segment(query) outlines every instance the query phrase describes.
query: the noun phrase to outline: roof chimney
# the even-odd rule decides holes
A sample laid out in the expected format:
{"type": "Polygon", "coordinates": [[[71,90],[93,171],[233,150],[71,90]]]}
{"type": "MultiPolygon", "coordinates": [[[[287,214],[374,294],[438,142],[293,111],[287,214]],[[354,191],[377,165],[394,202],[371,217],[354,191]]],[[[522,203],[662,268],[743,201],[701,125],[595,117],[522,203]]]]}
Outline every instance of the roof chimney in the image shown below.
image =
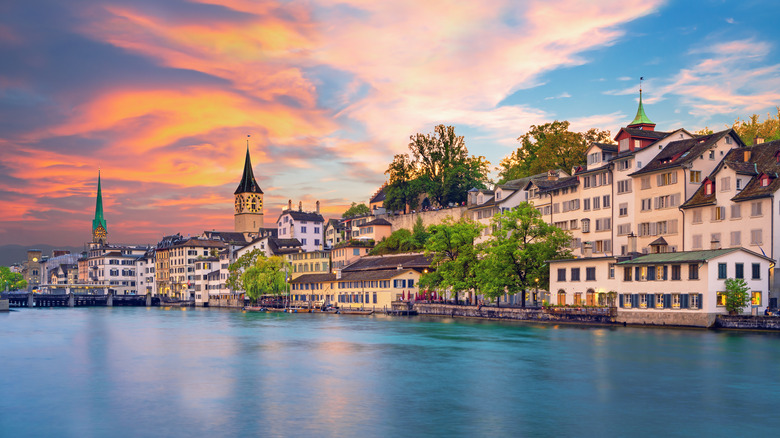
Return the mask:
{"type": "Polygon", "coordinates": [[[302,211],[302,201],[299,201],[299,207],[298,205],[299,211],[302,211]]]}
{"type": "Polygon", "coordinates": [[[547,179],[550,181],[554,181],[558,179],[558,172],[554,170],[549,170],[548,172],[547,179]]]}
{"type": "Polygon", "coordinates": [[[749,162],[749,159],[750,161],[752,151],[748,149],[746,150],[744,150],[744,162],[749,162]]]}
{"type": "Polygon", "coordinates": [[[754,140],[754,145],[761,144],[759,143],[764,143],[764,138],[760,137],[755,137],[754,140]]]}
{"type": "Polygon", "coordinates": [[[637,251],[637,234],[636,236],[633,232],[628,235],[628,250],[629,254],[636,253],[637,251]]]}
{"type": "Polygon", "coordinates": [[[319,215],[320,209],[320,202],[318,199],[316,202],[316,213],[318,213],[319,215]]]}
{"type": "Polygon", "coordinates": [[[711,249],[714,250],[720,249],[720,241],[718,240],[713,239],[711,242],[711,249]]]}
{"type": "Polygon", "coordinates": [[[288,211],[291,211],[292,209],[292,203],[291,199],[289,200],[288,201],[288,211]]]}

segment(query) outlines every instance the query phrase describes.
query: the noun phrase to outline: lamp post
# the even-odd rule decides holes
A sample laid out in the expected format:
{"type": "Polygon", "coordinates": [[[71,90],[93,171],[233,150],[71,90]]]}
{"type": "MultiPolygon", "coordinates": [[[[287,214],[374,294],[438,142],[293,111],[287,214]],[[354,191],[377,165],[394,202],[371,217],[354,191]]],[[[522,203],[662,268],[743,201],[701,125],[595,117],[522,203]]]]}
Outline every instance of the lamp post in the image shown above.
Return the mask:
{"type": "Polygon", "coordinates": [[[537,277],[536,279],[535,277],[535,282],[536,286],[534,296],[534,300],[535,306],[538,306],[538,296],[539,280],[541,280],[537,277]]]}

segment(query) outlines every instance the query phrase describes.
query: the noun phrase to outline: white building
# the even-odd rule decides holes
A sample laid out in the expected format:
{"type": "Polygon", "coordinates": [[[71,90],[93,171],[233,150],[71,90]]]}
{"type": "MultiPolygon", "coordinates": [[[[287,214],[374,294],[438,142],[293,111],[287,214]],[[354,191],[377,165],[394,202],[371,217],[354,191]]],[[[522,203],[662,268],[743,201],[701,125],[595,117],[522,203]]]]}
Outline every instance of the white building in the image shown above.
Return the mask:
{"type": "Polygon", "coordinates": [[[288,204],[288,209],[283,211],[277,220],[277,231],[279,239],[297,239],[301,244],[304,251],[312,251],[323,248],[324,242],[323,241],[325,220],[319,212],[319,201],[317,201],[315,212],[306,212],[302,211],[302,204],[299,204],[299,211],[291,210],[291,200],[288,204]]]}

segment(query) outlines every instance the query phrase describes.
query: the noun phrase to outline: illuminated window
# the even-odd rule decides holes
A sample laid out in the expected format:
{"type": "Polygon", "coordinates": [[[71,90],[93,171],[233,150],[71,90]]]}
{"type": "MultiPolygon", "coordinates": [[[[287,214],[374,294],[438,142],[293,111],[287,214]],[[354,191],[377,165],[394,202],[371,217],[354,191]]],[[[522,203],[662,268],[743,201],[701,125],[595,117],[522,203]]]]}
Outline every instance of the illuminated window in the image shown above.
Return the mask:
{"type": "Polygon", "coordinates": [[[759,291],[753,291],[751,295],[751,304],[754,306],[760,306],[761,304],[761,292],[759,291]]]}
{"type": "Polygon", "coordinates": [[[680,309],[681,305],[680,307],[681,298],[680,300],[680,294],[672,294],[672,308],[675,309],[680,309]]]}
{"type": "Polygon", "coordinates": [[[655,308],[657,309],[661,309],[665,308],[665,299],[664,294],[658,293],[659,294],[655,294],[655,308]]]}
{"type": "Polygon", "coordinates": [[[647,308],[648,302],[648,295],[646,294],[639,294],[639,308],[647,308]]]}
{"type": "Polygon", "coordinates": [[[698,294],[692,293],[694,294],[689,294],[689,308],[692,309],[698,309],[700,308],[700,304],[699,299],[700,295],[698,294]]]}
{"type": "Polygon", "coordinates": [[[717,292],[716,301],[716,305],[719,307],[724,307],[726,304],[726,292],[717,292]]]}

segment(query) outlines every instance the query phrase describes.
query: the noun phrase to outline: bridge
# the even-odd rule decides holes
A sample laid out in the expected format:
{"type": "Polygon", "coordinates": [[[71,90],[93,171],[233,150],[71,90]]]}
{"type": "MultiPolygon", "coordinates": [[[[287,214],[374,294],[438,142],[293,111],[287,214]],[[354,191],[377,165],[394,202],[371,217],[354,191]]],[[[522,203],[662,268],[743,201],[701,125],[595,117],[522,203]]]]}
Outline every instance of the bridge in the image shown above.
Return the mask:
{"type": "Polygon", "coordinates": [[[3,292],[0,296],[0,300],[8,300],[10,307],[81,307],[100,306],[104,307],[125,306],[133,306],[148,307],[160,305],[160,297],[151,297],[151,294],[143,295],[115,295],[112,293],[95,295],[95,294],[60,293],[56,294],[40,294],[24,292],[24,293],[3,292]]]}

